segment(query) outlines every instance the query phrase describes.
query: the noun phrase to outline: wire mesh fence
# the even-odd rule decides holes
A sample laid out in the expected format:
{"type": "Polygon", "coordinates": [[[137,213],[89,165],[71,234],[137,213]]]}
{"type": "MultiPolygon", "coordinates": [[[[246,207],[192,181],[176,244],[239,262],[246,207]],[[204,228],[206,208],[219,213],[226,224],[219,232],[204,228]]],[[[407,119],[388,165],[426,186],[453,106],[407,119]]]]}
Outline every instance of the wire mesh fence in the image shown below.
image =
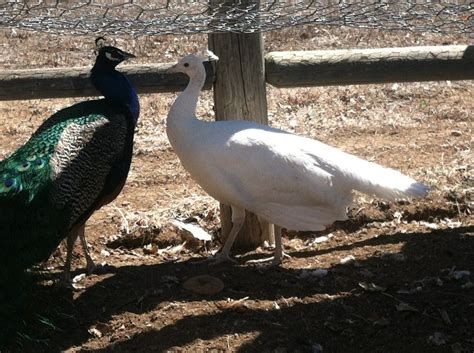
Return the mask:
{"type": "Polygon", "coordinates": [[[426,31],[444,33],[465,33],[471,36],[474,32],[474,1],[448,1],[412,0],[408,1],[384,0],[373,1],[354,0],[329,0],[325,1],[305,0],[209,0],[80,0],[76,1],[64,0],[0,0],[0,27],[25,28],[59,34],[65,33],[72,34],[126,34],[136,36],[144,35],[230,32],[247,33],[266,31],[304,24],[311,24],[373,28],[393,30],[426,31]]]}

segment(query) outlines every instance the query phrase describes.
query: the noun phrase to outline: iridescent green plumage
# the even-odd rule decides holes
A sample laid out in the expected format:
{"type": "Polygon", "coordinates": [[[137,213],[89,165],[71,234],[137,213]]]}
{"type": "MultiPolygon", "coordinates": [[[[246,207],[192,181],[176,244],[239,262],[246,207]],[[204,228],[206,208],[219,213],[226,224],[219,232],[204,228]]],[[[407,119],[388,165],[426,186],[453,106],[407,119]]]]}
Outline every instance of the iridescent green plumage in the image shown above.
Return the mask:
{"type": "MultiPolygon", "coordinates": [[[[124,163],[126,145],[131,145],[133,136],[126,118],[128,113],[124,108],[111,106],[105,99],[80,103],[59,112],[46,121],[31,138],[28,142],[0,163],[0,244],[0,265],[24,269],[46,259],[74,225],[99,207],[101,195],[111,177],[110,172],[124,163]]],[[[129,158],[125,158],[125,165],[127,170],[130,162],[129,158]]]]}
{"type": "MultiPolygon", "coordinates": [[[[112,201],[120,193],[128,174],[132,157],[134,132],[140,109],[137,94],[126,77],[114,69],[119,63],[134,56],[112,46],[103,46],[98,49],[96,61],[91,71],[91,81],[106,99],[83,102],[61,110],[46,120],[26,143],[6,159],[0,162],[0,351],[2,342],[15,330],[3,324],[19,320],[18,312],[24,309],[25,270],[47,259],[63,239],[68,238],[68,249],[65,268],[66,280],[69,276],[70,261],[74,242],[79,234],[85,245],[84,226],[91,215],[102,206],[112,201]]],[[[86,251],[87,264],[93,261],[86,251]]]]}
{"type": "Polygon", "coordinates": [[[0,162],[0,200],[9,200],[15,198],[21,199],[26,204],[31,203],[37,194],[42,190],[47,187],[51,180],[51,168],[50,163],[51,157],[64,130],[71,123],[82,125],[87,124],[102,117],[101,115],[95,114],[82,116],[66,119],[47,129],[43,129],[35,134],[28,142],[16,151],[8,158],[0,162]]]}

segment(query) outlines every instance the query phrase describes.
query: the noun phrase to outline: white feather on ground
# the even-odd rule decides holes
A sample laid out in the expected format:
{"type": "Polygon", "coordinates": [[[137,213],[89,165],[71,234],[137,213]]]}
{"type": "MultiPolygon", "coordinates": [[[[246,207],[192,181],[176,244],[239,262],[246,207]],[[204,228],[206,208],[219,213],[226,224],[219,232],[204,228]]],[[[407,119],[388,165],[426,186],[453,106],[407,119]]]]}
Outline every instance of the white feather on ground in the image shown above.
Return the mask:
{"type": "MultiPolygon", "coordinates": [[[[240,225],[243,209],[248,210],[276,225],[294,230],[322,230],[335,221],[347,219],[346,209],[352,201],[352,191],[356,190],[390,200],[399,198],[422,197],[428,193],[428,187],[397,171],[361,159],[315,140],[291,134],[268,126],[242,120],[210,122],[198,120],[195,115],[196,104],[206,75],[202,62],[204,58],[189,54],[171,68],[170,72],[184,72],[191,78],[188,86],[171,107],[167,120],[167,130],[168,138],[184,167],[204,190],[222,203],[230,205],[237,218],[228,240],[232,243],[238,231],[235,224],[240,225]]],[[[219,261],[228,259],[229,247],[227,243],[220,255],[219,261]]],[[[281,258],[281,249],[276,250],[281,258]]],[[[282,260],[275,258],[274,264],[282,260]]]]}

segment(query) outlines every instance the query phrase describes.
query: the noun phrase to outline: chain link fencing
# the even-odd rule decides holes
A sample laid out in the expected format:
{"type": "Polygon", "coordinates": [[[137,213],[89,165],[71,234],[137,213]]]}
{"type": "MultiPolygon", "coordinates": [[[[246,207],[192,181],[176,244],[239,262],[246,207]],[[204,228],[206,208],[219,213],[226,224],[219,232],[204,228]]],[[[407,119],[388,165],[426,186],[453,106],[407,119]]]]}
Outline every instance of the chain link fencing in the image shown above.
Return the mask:
{"type": "Polygon", "coordinates": [[[304,24],[346,26],[365,28],[382,28],[388,30],[401,30],[446,33],[465,33],[472,37],[474,30],[474,1],[402,1],[386,0],[372,1],[330,0],[326,1],[304,0],[226,0],[222,1],[214,0],[81,0],[76,1],[64,0],[0,0],[0,27],[23,28],[57,34],[124,34],[133,36],[167,34],[213,33],[226,32],[247,33],[266,31],[304,24]]]}

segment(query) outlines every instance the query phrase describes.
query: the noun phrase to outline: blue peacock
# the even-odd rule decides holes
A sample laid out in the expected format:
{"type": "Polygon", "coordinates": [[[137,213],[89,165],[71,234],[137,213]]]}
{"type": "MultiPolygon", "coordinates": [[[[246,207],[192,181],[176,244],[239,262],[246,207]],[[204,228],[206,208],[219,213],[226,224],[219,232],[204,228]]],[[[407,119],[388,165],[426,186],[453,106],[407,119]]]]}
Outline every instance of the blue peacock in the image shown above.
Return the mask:
{"type": "Polygon", "coordinates": [[[134,133],[140,111],[137,93],[126,76],[115,69],[118,64],[135,56],[110,45],[104,45],[103,38],[97,38],[96,43],[98,53],[89,78],[105,99],[85,101],[60,110],[45,121],[25,144],[0,163],[0,280],[6,282],[17,274],[34,265],[47,259],[63,239],[67,238],[68,250],[63,279],[70,280],[70,269],[72,250],[75,241],[79,235],[84,247],[89,271],[95,266],[87,251],[84,234],[85,223],[96,210],[115,199],[123,188],[131,165],[134,133]]]}

